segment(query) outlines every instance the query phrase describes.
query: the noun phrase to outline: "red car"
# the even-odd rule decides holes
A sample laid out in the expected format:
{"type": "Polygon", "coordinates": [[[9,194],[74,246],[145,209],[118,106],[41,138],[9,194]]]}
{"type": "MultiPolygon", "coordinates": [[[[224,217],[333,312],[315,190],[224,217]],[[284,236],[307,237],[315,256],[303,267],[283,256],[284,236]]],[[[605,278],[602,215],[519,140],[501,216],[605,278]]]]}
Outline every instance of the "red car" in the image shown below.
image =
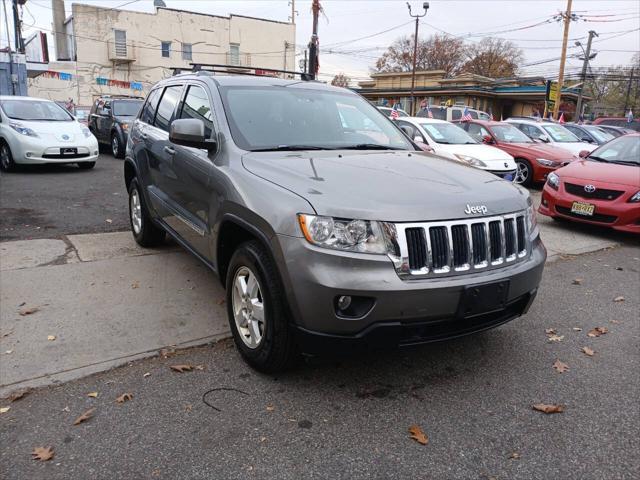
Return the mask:
{"type": "Polygon", "coordinates": [[[563,149],[534,141],[513,125],[505,122],[474,120],[467,122],[462,122],[457,124],[477,140],[496,147],[513,156],[517,166],[515,183],[529,186],[536,182],[544,182],[549,173],[577,159],[571,152],[563,149]]]}
{"type": "Polygon", "coordinates": [[[612,140],[590,153],[586,151],[581,152],[582,159],[549,174],[543,190],[539,213],[549,216],[572,219],[580,222],[608,226],[617,230],[635,233],[640,233],[640,134],[629,134],[612,140]]]}

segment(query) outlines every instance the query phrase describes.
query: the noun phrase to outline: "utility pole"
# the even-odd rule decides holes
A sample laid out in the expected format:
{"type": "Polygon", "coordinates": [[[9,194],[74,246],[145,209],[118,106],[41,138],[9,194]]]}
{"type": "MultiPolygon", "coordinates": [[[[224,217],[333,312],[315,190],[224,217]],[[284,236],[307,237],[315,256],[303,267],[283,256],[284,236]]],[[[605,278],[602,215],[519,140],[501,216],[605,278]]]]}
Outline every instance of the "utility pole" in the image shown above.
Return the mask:
{"type": "MultiPolygon", "coordinates": [[[[12,0],[13,11],[14,33],[14,43],[16,47],[16,51],[19,53],[24,54],[24,42],[22,37],[21,28],[21,21],[19,16],[18,5],[18,0],[12,0]]],[[[21,4],[25,3],[21,0],[21,4]]]]}
{"type": "MultiPolygon", "coordinates": [[[[582,83],[579,94],[576,107],[576,115],[578,116],[578,120],[582,115],[582,101],[583,93],[585,88],[586,80],[586,74],[588,65],[591,58],[591,50],[592,40],[594,36],[598,38],[598,35],[594,30],[589,31],[589,36],[586,51],[584,51],[585,58],[584,59],[581,75],[581,81],[582,83]]],[[[578,46],[582,47],[581,43],[578,40],[574,43],[578,46]]]]}
{"type": "Polygon", "coordinates": [[[318,34],[318,17],[321,10],[320,1],[318,0],[312,0],[313,25],[312,36],[309,45],[309,69],[308,73],[312,81],[315,80],[319,69],[318,34]]]}
{"type": "Polygon", "coordinates": [[[627,112],[627,107],[629,103],[629,99],[631,88],[633,81],[633,79],[635,67],[631,69],[629,81],[625,99],[625,104],[623,114],[623,116],[626,116],[627,112]]]}
{"type": "Polygon", "coordinates": [[[290,0],[289,3],[289,4],[291,7],[291,15],[290,17],[291,23],[295,25],[295,17],[298,13],[296,9],[295,11],[295,0],[290,0]]]}
{"type": "Polygon", "coordinates": [[[566,11],[562,16],[564,20],[564,28],[562,48],[558,81],[557,96],[554,106],[553,113],[553,118],[557,120],[561,101],[561,97],[564,79],[564,73],[566,57],[567,43],[568,42],[569,26],[572,18],[571,15],[572,0],[567,0],[567,7],[566,11]]]}
{"type": "Polygon", "coordinates": [[[419,19],[425,16],[429,7],[429,3],[424,1],[423,5],[424,13],[420,15],[420,14],[413,15],[411,11],[411,5],[407,1],[407,6],[409,11],[409,15],[415,19],[414,47],[413,60],[412,72],[411,95],[411,105],[410,112],[411,116],[415,116],[415,97],[414,93],[415,87],[415,81],[416,69],[417,55],[418,33],[419,23],[419,19]]]}

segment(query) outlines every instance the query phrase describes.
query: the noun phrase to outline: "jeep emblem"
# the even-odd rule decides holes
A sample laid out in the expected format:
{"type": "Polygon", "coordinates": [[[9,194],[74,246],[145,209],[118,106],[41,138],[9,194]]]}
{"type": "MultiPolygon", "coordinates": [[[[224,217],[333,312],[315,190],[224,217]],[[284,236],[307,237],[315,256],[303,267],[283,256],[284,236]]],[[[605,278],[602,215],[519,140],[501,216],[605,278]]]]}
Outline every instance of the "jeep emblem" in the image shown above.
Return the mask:
{"type": "Polygon", "coordinates": [[[481,214],[485,215],[489,212],[488,211],[487,207],[484,205],[478,205],[472,206],[468,204],[467,203],[464,213],[468,215],[475,214],[481,214]]]}

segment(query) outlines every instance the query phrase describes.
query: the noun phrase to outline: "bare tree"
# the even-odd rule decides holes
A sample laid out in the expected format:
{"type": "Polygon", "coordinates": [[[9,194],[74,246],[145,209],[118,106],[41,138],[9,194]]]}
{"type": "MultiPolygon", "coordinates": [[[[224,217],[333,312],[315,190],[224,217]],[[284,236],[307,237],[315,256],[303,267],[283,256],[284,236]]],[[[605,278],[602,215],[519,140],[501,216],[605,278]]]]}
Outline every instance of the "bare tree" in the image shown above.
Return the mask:
{"type": "Polygon", "coordinates": [[[347,76],[343,73],[338,73],[340,74],[335,75],[331,82],[331,85],[346,88],[348,88],[351,81],[351,78],[347,76]]]}
{"type": "Polygon", "coordinates": [[[506,77],[512,77],[517,73],[519,64],[523,61],[523,51],[510,41],[498,38],[485,38],[479,42],[466,47],[466,54],[467,60],[461,68],[462,72],[475,74],[493,78],[506,77]]]}

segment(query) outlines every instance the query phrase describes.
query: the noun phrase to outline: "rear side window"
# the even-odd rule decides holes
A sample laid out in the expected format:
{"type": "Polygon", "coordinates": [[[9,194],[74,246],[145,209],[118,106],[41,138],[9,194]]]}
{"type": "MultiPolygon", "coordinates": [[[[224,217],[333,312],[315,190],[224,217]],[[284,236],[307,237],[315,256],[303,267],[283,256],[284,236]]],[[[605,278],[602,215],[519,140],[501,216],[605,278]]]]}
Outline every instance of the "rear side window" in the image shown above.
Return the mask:
{"type": "Polygon", "coordinates": [[[180,118],[183,119],[198,119],[203,121],[205,126],[205,138],[210,138],[212,133],[213,125],[213,118],[210,101],[204,89],[200,86],[190,85],[189,89],[182,107],[180,118]]]}
{"type": "Polygon", "coordinates": [[[170,86],[165,89],[158,107],[154,123],[156,127],[169,132],[169,127],[173,119],[175,110],[181,95],[182,85],[170,86]]]}
{"type": "Polygon", "coordinates": [[[147,100],[142,109],[140,115],[140,120],[148,124],[153,124],[154,115],[157,107],[161,89],[154,90],[148,95],[147,100]]]}
{"type": "Polygon", "coordinates": [[[452,120],[458,120],[460,119],[462,115],[462,111],[457,109],[452,109],[451,114],[452,112],[452,120]]]}

